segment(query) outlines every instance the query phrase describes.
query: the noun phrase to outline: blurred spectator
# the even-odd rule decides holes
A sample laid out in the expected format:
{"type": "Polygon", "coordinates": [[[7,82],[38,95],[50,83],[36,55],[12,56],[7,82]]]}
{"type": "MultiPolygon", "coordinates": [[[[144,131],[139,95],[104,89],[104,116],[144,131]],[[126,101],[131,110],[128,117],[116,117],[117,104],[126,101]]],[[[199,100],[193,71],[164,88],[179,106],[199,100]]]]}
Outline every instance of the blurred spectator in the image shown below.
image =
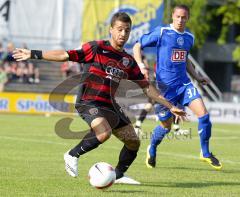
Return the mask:
{"type": "Polygon", "coordinates": [[[2,43],[0,41],[0,61],[4,60],[3,59],[4,51],[2,43]]]}
{"type": "Polygon", "coordinates": [[[64,62],[61,66],[62,78],[65,79],[70,76],[74,75],[80,72],[81,71],[81,67],[79,63],[75,62],[68,61],[70,62],[64,62]]]}
{"type": "Polygon", "coordinates": [[[29,70],[29,82],[32,83],[40,83],[40,77],[39,68],[37,64],[33,64],[31,61],[27,61],[27,65],[29,70]]]}
{"type": "Polygon", "coordinates": [[[0,68],[0,91],[1,93],[4,89],[4,87],[8,80],[7,75],[5,71],[1,65],[0,68]]]}
{"type": "Polygon", "coordinates": [[[4,56],[3,63],[4,69],[8,77],[9,81],[17,81],[27,83],[28,81],[28,69],[25,62],[16,62],[14,58],[12,57],[13,51],[15,48],[13,43],[11,42],[10,41],[7,45],[7,51],[3,54],[5,54],[4,56]]]}
{"type": "Polygon", "coordinates": [[[29,71],[27,66],[27,62],[18,62],[17,65],[16,75],[18,80],[18,82],[24,83],[28,83],[29,81],[29,77],[28,79],[29,73],[29,71]]]}
{"type": "Polygon", "coordinates": [[[0,66],[3,66],[4,60],[5,60],[7,56],[7,52],[5,51],[1,42],[0,43],[0,66]]]}
{"type": "Polygon", "coordinates": [[[13,51],[15,48],[14,44],[11,42],[10,41],[7,45],[7,54],[6,61],[11,62],[15,62],[15,59],[11,56],[13,55],[13,51]]]}
{"type": "Polygon", "coordinates": [[[17,77],[17,63],[12,56],[13,50],[14,50],[14,46],[12,42],[9,42],[7,45],[7,50],[8,51],[4,52],[4,60],[3,58],[4,64],[3,62],[4,69],[7,74],[9,80],[11,81],[16,79],[17,77]]]}
{"type": "MultiPolygon", "coordinates": [[[[32,83],[39,83],[40,81],[40,76],[39,69],[38,65],[33,63],[32,61],[28,60],[27,62],[26,60],[27,69],[28,67],[28,72],[29,82],[32,83]]],[[[26,44],[25,42],[23,45],[23,48],[28,49],[27,45],[26,44]]]]}
{"type": "MultiPolygon", "coordinates": [[[[7,76],[7,78],[9,82],[14,81],[24,83],[38,83],[40,82],[39,75],[39,69],[37,65],[38,64],[33,64],[33,62],[29,61],[16,62],[14,58],[12,57],[13,51],[15,48],[14,44],[10,41],[7,45],[6,49],[5,51],[1,42],[0,43],[0,65],[2,69],[7,76]]],[[[22,45],[27,49],[27,48],[26,44],[22,45]]]]}

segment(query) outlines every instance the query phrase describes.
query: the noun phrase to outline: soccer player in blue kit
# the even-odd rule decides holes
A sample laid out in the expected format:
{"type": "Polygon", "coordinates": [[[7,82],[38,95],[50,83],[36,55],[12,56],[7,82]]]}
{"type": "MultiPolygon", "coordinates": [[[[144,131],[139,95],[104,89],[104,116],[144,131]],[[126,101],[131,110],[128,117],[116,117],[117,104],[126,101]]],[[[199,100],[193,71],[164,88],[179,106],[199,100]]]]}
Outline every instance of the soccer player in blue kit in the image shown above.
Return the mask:
{"type": "MultiPolygon", "coordinates": [[[[190,14],[189,8],[185,5],[178,5],[174,7],[172,15],[172,24],[165,26],[160,26],[151,32],[143,35],[134,46],[133,49],[134,57],[143,73],[144,71],[144,65],[141,58],[141,50],[147,47],[157,47],[157,60],[156,75],[157,85],[163,96],[175,105],[178,104],[189,107],[198,118],[198,131],[200,138],[201,149],[200,156],[200,160],[207,162],[215,169],[220,170],[222,165],[216,157],[209,151],[209,140],[211,136],[211,129],[212,125],[210,119],[209,114],[198,91],[193,85],[187,75],[187,71],[192,76],[200,83],[205,84],[209,83],[209,79],[199,76],[195,71],[191,63],[188,59],[188,54],[194,43],[194,35],[185,29],[186,22],[188,21],[190,14]]],[[[158,104],[156,108],[156,112],[161,123],[154,129],[151,140],[151,144],[148,146],[146,162],[147,167],[152,168],[156,166],[156,155],[157,147],[161,142],[164,137],[170,130],[173,122],[172,113],[162,105],[158,104]]]]}

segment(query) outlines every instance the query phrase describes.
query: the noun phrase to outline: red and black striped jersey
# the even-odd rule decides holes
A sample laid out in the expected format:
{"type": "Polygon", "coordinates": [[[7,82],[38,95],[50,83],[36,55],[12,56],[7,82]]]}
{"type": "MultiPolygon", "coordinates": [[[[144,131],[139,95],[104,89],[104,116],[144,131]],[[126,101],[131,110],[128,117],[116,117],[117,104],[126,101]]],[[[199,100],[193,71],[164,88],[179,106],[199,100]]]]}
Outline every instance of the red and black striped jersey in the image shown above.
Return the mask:
{"type": "Polygon", "coordinates": [[[80,100],[92,100],[104,102],[109,103],[113,103],[115,93],[118,87],[121,80],[124,79],[130,80],[138,84],[142,88],[148,86],[148,82],[146,81],[137,64],[133,57],[124,51],[120,52],[112,47],[109,41],[99,40],[101,41],[95,41],[89,42],[83,45],[81,49],[77,50],[71,50],[67,51],[69,56],[69,60],[81,63],[85,63],[84,66],[88,68],[83,69],[88,71],[89,75],[84,81],[85,91],[80,100]]]}

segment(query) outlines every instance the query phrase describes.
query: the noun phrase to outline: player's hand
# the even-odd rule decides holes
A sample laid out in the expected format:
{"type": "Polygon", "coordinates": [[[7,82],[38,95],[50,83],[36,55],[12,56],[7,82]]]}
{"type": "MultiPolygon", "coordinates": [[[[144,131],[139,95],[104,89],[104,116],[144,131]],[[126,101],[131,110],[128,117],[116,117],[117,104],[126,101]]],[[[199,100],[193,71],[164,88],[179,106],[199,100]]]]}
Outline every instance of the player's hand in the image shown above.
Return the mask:
{"type": "Polygon", "coordinates": [[[202,85],[206,85],[210,84],[210,79],[206,77],[201,77],[201,76],[197,79],[198,83],[200,83],[202,85]]]}
{"type": "Polygon", "coordinates": [[[185,111],[174,106],[173,107],[172,106],[170,110],[171,112],[171,113],[175,115],[175,116],[181,120],[187,119],[186,118],[186,112],[185,111]]]}
{"type": "Polygon", "coordinates": [[[178,122],[182,122],[180,123],[186,122],[190,122],[190,121],[187,116],[175,116],[175,119],[174,124],[178,124],[178,122]]]}
{"type": "Polygon", "coordinates": [[[13,58],[17,61],[23,61],[25,60],[30,59],[31,55],[31,51],[27,49],[23,49],[17,48],[13,51],[13,58]]]}

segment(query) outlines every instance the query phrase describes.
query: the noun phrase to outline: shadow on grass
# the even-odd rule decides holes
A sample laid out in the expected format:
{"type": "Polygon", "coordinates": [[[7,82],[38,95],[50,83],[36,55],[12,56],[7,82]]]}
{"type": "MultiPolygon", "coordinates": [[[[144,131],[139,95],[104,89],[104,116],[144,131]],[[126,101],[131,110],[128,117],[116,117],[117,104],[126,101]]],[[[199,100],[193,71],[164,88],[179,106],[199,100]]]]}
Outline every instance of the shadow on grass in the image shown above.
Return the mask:
{"type": "Polygon", "coordinates": [[[240,186],[240,182],[219,182],[215,181],[211,182],[207,181],[208,182],[194,182],[175,182],[163,182],[159,183],[153,182],[148,182],[142,183],[142,186],[155,187],[162,187],[185,188],[201,188],[215,186],[240,186]]]}
{"type": "Polygon", "coordinates": [[[240,173],[240,170],[226,169],[225,170],[224,166],[222,170],[216,170],[212,168],[209,165],[209,169],[203,168],[199,168],[183,167],[176,166],[172,167],[166,166],[164,167],[162,166],[157,168],[162,169],[160,168],[165,169],[171,169],[175,170],[173,169],[180,170],[195,171],[203,171],[220,173],[227,173],[231,174],[240,173]]]}
{"type": "MultiPolygon", "coordinates": [[[[147,193],[145,194],[149,194],[149,191],[137,190],[132,190],[128,189],[130,190],[122,189],[124,190],[120,189],[114,189],[110,190],[106,190],[103,192],[112,193],[116,193],[116,196],[118,192],[119,193],[124,194],[122,193],[131,194],[129,193],[136,194],[134,193],[138,194],[136,193],[142,194],[147,193]]],[[[134,187],[141,187],[141,185],[131,185],[134,187]]]]}
{"type": "Polygon", "coordinates": [[[205,171],[218,172],[222,172],[224,171],[219,171],[215,170],[212,168],[207,169],[205,168],[199,168],[185,167],[181,167],[177,166],[171,167],[167,166],[165,167],[162,166],[158,168],[169,169],[183,170],[192,171],[205,171]]]}
{"type": "Polygon", "coordinates": [[[233,169],[229,170],[227,168],[226,170],[222,170],[222,174],[223,173],[229,174],[227,173],[232,174],[240,173],[240,170],[234,170],[236,169],[232,170],[233,169]]]}

